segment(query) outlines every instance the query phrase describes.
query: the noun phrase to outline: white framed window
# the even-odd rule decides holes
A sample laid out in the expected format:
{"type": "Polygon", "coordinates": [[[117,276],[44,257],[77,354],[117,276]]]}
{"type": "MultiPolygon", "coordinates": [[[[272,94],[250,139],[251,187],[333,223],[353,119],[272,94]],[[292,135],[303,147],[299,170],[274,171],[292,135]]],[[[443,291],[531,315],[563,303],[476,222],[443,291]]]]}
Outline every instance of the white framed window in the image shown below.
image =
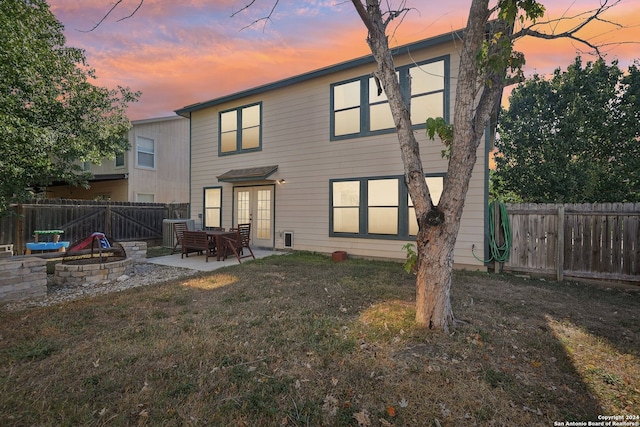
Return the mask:
{"type": "Polygon", "coordinates": [[[155,146],[155,141],[149,138],[138,136],[136,139],[136,163],[137,167],[155,169],[156,165],[155,157],[156,153],[155,146]]]}
{"type": "Polygon", "coordinates": [[[138,202],[151,203],[155,202],[155,198],[154,194],[138,193],[137,193],[136,197],[136,201],[138,202]]]}

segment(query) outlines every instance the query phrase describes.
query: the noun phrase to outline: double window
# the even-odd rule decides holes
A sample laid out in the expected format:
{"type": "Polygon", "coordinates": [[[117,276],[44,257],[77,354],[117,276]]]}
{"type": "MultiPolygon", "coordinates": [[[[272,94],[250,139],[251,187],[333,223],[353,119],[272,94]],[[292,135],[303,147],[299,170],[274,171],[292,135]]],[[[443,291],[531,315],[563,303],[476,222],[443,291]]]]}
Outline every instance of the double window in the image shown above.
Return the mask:
{"type": "MultiPolygon", "coordinates": [[[[394,132],[395,127],[388,100],[384,91],[379,91],[377,83],[373,77],[369,75],[331,85],[331,139],[343,139],[382,133],[394,132]]],[[[447,56],[422,63],[403,66],[398,68],[397,73],[404,102],[410,102],[412,124],[417,127],[424,126],[427,118],[432,117],[443,117],[447,119],[447,109],[449,70],[449,57],[447,56]]]]}
{"type": "Polygon", "coordinates": [[[219,155],[234,154],[244,152],[257,151],[261,150],[262,123],[262,104],[258,103],[229,110],[220,113],[219,118],[219,155]]]}
{"type": "MultiPolygon", "coordinates": [[[[330,236],[386,238],[405,238],[417,235],[418,227],[414,208],[402,175],[389,177],[362,178],[335,180],[330,180],[330,236]]],[[[433,203],[438,204],[442,190],[444,174],[425,177],[433,203]]]]}

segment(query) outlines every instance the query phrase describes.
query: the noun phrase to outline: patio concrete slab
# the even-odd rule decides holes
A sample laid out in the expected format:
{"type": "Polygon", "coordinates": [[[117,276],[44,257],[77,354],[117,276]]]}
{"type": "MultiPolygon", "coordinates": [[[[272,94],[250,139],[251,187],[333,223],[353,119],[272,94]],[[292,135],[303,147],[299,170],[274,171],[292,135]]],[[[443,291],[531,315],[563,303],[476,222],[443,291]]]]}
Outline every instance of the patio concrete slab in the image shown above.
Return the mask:
{"type": "MultiPolygon", "coordinates": [[[[238,261],[235,256],[227,257],[226,261],[216,261],[216,257],[209,257],[208,263],[205,260],[205,256],[192,253],[182,259],[180,253],[175,254],[150,258],[146,259],[148,263],[176,267],[186,268],[201,271],[213,271],[226,266],[238,265],[238,261]]],[[[268,256],[286,254],[287,252],[266,249],[252,248],[254,254],[256,259],[263,258],[268,256]]],[[[242,258],[242,263],[254,261],[250,258],[242,258]]]]}

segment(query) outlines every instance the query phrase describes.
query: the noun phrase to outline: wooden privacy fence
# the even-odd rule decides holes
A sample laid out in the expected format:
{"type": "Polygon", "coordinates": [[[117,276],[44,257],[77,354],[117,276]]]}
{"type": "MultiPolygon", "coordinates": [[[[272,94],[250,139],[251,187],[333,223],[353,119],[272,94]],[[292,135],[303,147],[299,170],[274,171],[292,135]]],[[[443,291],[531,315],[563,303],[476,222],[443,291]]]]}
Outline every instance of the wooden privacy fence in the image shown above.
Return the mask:
{"type": "Polygon", "coordinates": [[[33,230],[59,229],[65,231],[61,239],[72,242],[86,238],[94,232],[102,232],[115,241],[152,241],[162,239],[163,219],[188,218],[189,204],[185,203],[171,204],[75,200],[44,199],[14,206],[14,215],[0,217],[0,245],[14,244],[14,253],[23,254],[27,242],[33,241],[33,230]]]}
{"type": "Polygon", "coordinates": [[[503,264],[503,271],[532,273],[538,275],[555,276],[560,282],[565,277],[582,279],[609,280],[640,284],[640,203],[608,203],[604,204],[506,204],[510,224],[512,239],[509,260],[503,264]]]}

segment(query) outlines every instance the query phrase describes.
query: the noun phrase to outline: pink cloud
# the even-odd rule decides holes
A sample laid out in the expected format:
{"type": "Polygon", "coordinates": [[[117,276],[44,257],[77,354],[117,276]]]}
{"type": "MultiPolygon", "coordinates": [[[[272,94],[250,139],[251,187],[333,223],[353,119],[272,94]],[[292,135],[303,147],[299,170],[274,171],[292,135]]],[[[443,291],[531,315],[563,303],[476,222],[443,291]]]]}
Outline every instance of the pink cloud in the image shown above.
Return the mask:
{"type": "MultiPolygon", "coordinates": [[[[263,2],[263,7],[249,9],[232,18],[231,14],[246,4],[245,0],[194,0],[175,2],[164,0],[145,0],[142,8],[131,18],[120,22],[115,21],[127,15],[140,0],[123,0],[124,7],[93,31],[86,34],[75,29],[89,29],[102,18],[112,3],[105,0],[50,0],[52,11],[65,26],[69,45],[86,49],[89,64],[98,72],[98,84],[109,87],[120,85],[143,91],[142,100],[130,108],[131,119],[170,115],[174,109],[296,75],[367,54],[366,31],[349,2],[316,0],[296,3],[297,7],[279,7],[270,22],[242,30],[248,23],[267,15],[272,1],[263,2]]],[[[400,45],[458,29],[465,26],[470,0],[452,0],[431,5],[429,10],[412,10],[398,28],[394,28],[391,45],[400,45]]],[[[517,46],[527,57],[526,73],[547,73],[558,67],[566,68],[576,55],[576,45],[568,42],[523,39],[517,46]]],[[[584,35],[608,42],[640,39],[638,28],[608,32],[599,26],[584,35]]],[[[607,18],[628,27],[640,21],[640,9],[626,6],[610,10],[607,18]]],[[[637,55],[638,45],[613,45],[606,49],[607,59],[617,58],[628,62],[637,55]]],[[[557,1],[548,6],[550,17],[559,17],[571,3],[570,14],[578,10],[575,2],[557,1]]],[[[599,5],[599,0],[591,0],[583,3],[599,5]]]]}

